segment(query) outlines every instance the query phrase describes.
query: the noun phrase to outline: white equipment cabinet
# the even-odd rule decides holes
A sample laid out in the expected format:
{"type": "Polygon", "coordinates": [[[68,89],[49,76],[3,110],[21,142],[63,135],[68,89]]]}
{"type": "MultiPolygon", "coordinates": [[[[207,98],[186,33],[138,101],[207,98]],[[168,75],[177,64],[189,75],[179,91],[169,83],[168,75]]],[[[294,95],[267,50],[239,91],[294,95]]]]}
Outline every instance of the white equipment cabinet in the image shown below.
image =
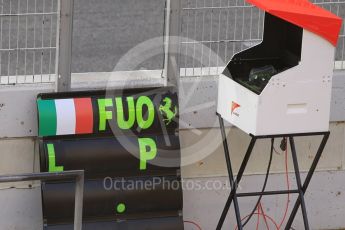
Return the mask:
{"type": "Polygon", "coordinates": [[[264,135],[287,134],[329,131],[330,107],[335,50],[341,26],[342,20],[329,12],[304,0],[299,1],[283,0],[250,0],[249,2],[266,11],[265,15],[264,34],[262,43],[235,55],[219,78],[219,87],[217,113],[224,119],[246,132],[255,136],[264,135]]]}

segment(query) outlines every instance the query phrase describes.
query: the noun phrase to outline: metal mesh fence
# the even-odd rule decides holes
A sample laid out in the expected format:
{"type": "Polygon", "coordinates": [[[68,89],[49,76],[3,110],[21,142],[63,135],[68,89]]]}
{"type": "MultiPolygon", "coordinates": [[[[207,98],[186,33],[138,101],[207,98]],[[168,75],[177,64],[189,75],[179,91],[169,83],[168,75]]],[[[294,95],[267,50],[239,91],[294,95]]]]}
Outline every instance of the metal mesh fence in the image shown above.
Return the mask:
{"type": "Polygon", "coordinates": [[[58,4],[58,0],[0,0],[0,84],[23,84],[51,82],[55,81],[56,70],[55,69],[56,64],[57,38],[58,4]]]}
{"type": "MultiPolygon", "coordinates": [[[[189,39],[181,39],[181,56],[180,60],[181,76],[191,76],[214,75],[218,74],[235,53],[259,43],[262,39],[264,12],[250,5],[243,0],[182,0],[181,19],[181,36],[189,39]]],[[[6,85],[11,84],[40,83],[55,81],[56,72],[57,34],[59,0],[0,0],[0,84],[6,85]]],[[[329,10],[345,19],[345,0],[312,0],[317,4],[329,10]]],[[[344,24],[341,33],[335,59],[335,69],[345,69],[345,43],[344,24]]]]}
{"type": "MultiPolygon", "coordinates": [[[[190,76],[213,75],[219,74],[222,70],[224,66],[231,58],[236,53],[257,44],[262,41],[263,32],[264,12],[254,7],[242,0],[183,0],[182,5],[182,37],[191,39],[181,39],[181,46],[182,54],[180,59],[181,67],[181,76],[190,76]],[[215,55],[206,55],[203,50],[210,53],[215,52],[218,60],[213,60],[215,55]],[[201,49],[201,58],[194,55],[196,53],[200,56],[200,52],[196,52],[195,49],[201,49]]],[[[345,19],[345,1],[335,0],[313,0],[314,3],[329,10],[345,19]]],[[[344,34],[344,26],[339,40],[335,61],[335,69],[345,69],[344,56],[344,45],[345,41],[344,34]]]]}

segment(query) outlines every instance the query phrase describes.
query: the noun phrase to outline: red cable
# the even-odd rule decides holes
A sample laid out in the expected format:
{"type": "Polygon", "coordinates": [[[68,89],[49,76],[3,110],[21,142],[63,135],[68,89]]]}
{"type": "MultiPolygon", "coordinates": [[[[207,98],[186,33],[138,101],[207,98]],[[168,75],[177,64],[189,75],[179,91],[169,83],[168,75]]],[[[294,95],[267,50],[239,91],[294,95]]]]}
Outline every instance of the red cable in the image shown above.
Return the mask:
{"type": "Polygon", "coordinates": [[[196,227],[197,227],[198,230],[202,230],[202,228],[196,223],[192,221],[184,221],[184,223],[188,223],[194,225],[196,227]]]}
{"type": "MultiPolygon", "coordinates": [[[[287,189],[290,190],[290,186],[288,170],[288,151],[286,148],[285,153],[285,171],[286,177],[287,189]]],[[[283,218],[279,226],[279,230],[280,229],[284,222],[286,218],[288,212],[290,199],[290,194],[288,193],[285,211],[283,218]]]]}
{"type": "MultiPolygon", "coordinates": [[[[259,215],[258,216],[256,230],[258,230],[260,219],[259,217],[262,216],[264,219],[267,229],[269,230],[269,226],[266,218],[268,218],[275,226],[277,230],[281,230],[280,229],[284,222],[286,218],[289,207],[290,198],[290,194],[288,193],[286,205],[286,207],[283,218],[278,227],[278,225],[274,220],[274,219],[267,215],[266,215],[262,206],[261,202],[259,203],[258,210],[255,214],[259,215]],[[261,208],[261,213],[260,211],[261,208]]],[[[285,153],[285,170],[287,186],[288,192],[290,189],[290,184],[288,170],[288,151],[286,148],[285,153]]],[[[188,223],[193,225],[199,229],[197,230],[202,230],[202,228],[196,223],[192,221],[184,221],[184,223],[188,223]]],[[[248,215],[241,219],[241,221],[242,221],[248,217],[250,216],[248,215]]],[[[237,224],[235,230],[239,229],[238,228],[237,224]]]]}
{"type": "MultiPolygon", "coordinates": [[[[259,214],[260,215],[264,217],[269,219],[275,226],[277,230],[279,230],[278,224],[274,221],[274,219],[267,215],[262,213],[259,214]]],[[[240,220],[242,221],[251,215],[248,215],[243,218],[240,220]]],[[[239,229],[238,228],[238,227],[236,224],[235,230],[239,229]]],[[[254,214],[258,214],[258,213],[259,212],[255,212],[254,214]]]]}
{"type": "MultiPolygon", "coordinates": [[[[269,230],[269,226],[267,221],[266,216],[263,216],[265,223],[267,229],[269,230]]],[[[263,214],[266,215],[263,208],[261,201],[260,203],[260,207],[263,214]]]]}
{"type": "MultiPolygon", "coordinates": [[[[277,224],[270,216],[266,215],[262,206],[261,202],[259,203],[258,210],[255,214],[259,215],[258,216],[257,227],[256,229],[258,230],[259,222],[259,216],[263,216],[267,229],[269,230],[269,229],[268,223],[266,217],[273,223],[277,229],[277,230],[281,230],[280,229],[285,221],[289,208],[290,196],[289,192],[287,195],[287,199],[286,206],[283,218],[279,226],[277,224]],[[262,212],[260,212],[259,207],[261,208],[262,212]]],[[[288,170],[288,151],[286,148],[285,153],[285,171],[287,187],[288,191],[290,190],[290,184],[288,170]]],[[[250,215],[248,215],[243,218],[242,217],[242,221],[248,217],[250,215]]],[[[237,224],[235,230],[239,229],[238,228],[237,224]]]]}
{"type": "Polygon", "coordinates": [[[259,214],[261,215],[265,218],[264,219],[268,218],[275,226],[277,230],[279,230],[278,224],[274,221],[274,219],[269,216],[265,214],[259,214]]]}
{"type": "Polygon", "coordinates": [[[259,230],[260,218],[260,207],[261,207],[259,203],[259,206],[257,208],[258,215],[257,216],[257,221],[256,230],[259,230]]]}

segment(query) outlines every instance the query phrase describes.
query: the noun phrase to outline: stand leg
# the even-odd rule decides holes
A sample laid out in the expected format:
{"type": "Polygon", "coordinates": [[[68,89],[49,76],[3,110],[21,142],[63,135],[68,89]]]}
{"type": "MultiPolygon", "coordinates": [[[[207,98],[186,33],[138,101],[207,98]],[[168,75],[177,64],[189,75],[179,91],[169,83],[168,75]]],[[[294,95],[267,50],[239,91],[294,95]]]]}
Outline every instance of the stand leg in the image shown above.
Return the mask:
{"type": "Polygon", "coordinates": [[[301,202],[302,213],[303,217],[305,230],[309,230],[309,225],[308,220],[307,213],[304,196],[304,192],[303,192],[301,180],[300,173],[299,169],[297,156],[295,147],[294,138],[292,137],[290,137],[290,143],[293,161],[294,168],[296,177],[297,186],[299,193],[299,199],[301,202]]]}
{"type": "MultiPolygon", "coordinates": [[[[256,141],[256,137],[252,137],[251,141],[249,145],[246,153],[244,158],[242,162],[238,173],[235,181],[233,182],[231,192],[226,203],[219,221],[216,230],[221,230],[222,227],[230,207],[232,202],[233,199],[235,205],[235,200],[234,198],[236,197],[237,208],[238,207],[237,198],[236,194],[237,186],[240,182],[248,162],[253,149],[256,141]]],[[[226,138],[224,125],[223,120],[220,115],[219,116],[218,114],[222,133],[223,141],[223,142],[226,158],[229,158],[230,163],[230,157],[227,143],[226,138]]],[[[242,229],[241,222],[237,220],[239,229],[242,229]]],[[[238,211],[238,216],[240,216],[239,209],[238,211]]],[[[236,209],[236,205],[235,208],[235,212],[237,212],[236,209]]],[[[229,175],[231,179],[233,177],[229,175]]],[[[237,214],[236,213],[236,218],[237,218],[237,214]]],[[[228,169],[230,169],[229,166],[228,169]]],[[[231,167],[231,162],[230,164],[231,167]]]]}
{"type": "MultiPolygon", "coordinates": [[[[328,140],[330,134],[329,132],[324,135],[324,136],[317,152],[311,167],[308,173],[302,188],[303,193],[305,193],[308,187],[316,168],[321,157],[323,151],[328,140]]],[[[286,225],[285,230],[290,230],[291,227],[298,210],[299,207],[301,203],[301,200],[299,196],[292,211],[290,215],[290,217],[286,225]]]]}
{"type": "MultiPolygon", "coordinates": [[[[235,189],[236,192],[237,187],[237,183],[235,182],[234,181],[234,177],[231,162],[230,155],[228,147],[227,139],[226,135],[225,130],[223,119],[219,116],[220,127],[221,131],[223,144],[225,156],[227,167],[230,183],[232,190],[235,189]]],[[[240,230],[242,230],[241,218],[240,213],[237,196],[235,191],[233,195],[233,196],[235,212],[236,216],[237,225],[239,229],[240,230]]],[[[223,225],[225,218],[221,220],[221,225],[223,225]]]]}

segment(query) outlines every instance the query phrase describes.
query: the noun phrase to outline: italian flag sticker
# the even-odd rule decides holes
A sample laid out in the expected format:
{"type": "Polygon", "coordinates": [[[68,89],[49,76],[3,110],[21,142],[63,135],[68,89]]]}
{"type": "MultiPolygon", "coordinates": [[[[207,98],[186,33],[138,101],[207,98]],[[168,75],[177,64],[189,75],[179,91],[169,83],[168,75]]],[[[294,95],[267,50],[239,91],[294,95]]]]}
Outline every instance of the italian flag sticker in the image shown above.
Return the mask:
{"type": "Polygon", "coordinates": [[[38,107],[39,119],[39,136],[52,136],[59,135],[82,134],[89,134],[93,132],[93,112],[91,98],[77,98],[73,99],[66,99],[44,100],[37,100],[38,107]]]}

